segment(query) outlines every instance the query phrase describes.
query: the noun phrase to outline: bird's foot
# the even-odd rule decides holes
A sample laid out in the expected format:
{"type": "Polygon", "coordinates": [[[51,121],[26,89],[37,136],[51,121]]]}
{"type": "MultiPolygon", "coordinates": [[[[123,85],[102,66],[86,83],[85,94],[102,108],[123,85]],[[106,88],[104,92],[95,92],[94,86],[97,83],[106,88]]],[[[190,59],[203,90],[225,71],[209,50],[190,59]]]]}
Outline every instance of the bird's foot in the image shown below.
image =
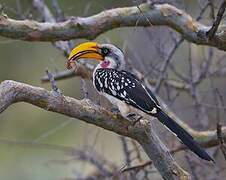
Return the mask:
{"type": "Polygon", "coordinates": [[[128,119],[132,120],[132,125],[135,126],[139,121],[140,123],[140,121],[143,117],[139,115],[138,115],[135,113],[129,113],[127,116],[128,119]]]}
{"type": "Polygon", "coordinates": [[[133,126],[135,126],[139,121],[140,123],[140,121],[143,117],[139,115],[135,121],[133,122],[133,126]]]}
{"type": "Polygon", "coordinates": [[[126,115],[127,117],[128,118],[134,120],[137,115],[136,113],[130,113],[126,115]]]}

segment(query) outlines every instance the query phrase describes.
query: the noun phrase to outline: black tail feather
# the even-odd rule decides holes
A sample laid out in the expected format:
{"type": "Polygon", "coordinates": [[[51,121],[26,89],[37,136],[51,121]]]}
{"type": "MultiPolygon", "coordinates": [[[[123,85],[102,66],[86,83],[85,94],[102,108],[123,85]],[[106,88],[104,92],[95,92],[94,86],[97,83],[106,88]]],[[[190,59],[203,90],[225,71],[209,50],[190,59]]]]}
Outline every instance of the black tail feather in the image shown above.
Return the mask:
{"type": "Polygon", "coordinates": [[[179,139],[192,151],[201,158],[206,160],[215,162],[214,161],[207,153],[193,138],[190,134],[186,131],[178,124],[167,115],[167,114],[160,110],[157,114],[157,116],[156,116],[160,122],[169,128],[172,132],[176,134],[179,139]]]}

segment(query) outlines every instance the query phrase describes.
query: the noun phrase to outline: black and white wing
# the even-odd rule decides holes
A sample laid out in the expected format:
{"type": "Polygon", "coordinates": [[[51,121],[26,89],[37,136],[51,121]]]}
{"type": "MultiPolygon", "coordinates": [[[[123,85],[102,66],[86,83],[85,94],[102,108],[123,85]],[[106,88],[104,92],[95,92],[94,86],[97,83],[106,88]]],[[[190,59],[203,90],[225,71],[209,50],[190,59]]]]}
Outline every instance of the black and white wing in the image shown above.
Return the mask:
{"type": "Polygon", "coordinates": [[[107,93],[107,94],[117,98],[118,99],[153,116],[157,117],[159,121],[167,127],[191,150],[203,159],[210,161],[214,161],[203,148],[201,148],[199,144],[195,141],[194,141],[193,137],[176,122],[172,119],[165,113],[161,109],[157,100],[154,96],[150,90],[149,90],[143,85],[131,74],[125,71],[118,71],[114,69],[97,69],[94,76],[94,85],[99,92],[107,93]]]}
{"type": "Polygon", "coordinates": [[[154,115],[160,107],[159,107],[157,99],[154,97],[152,93],[148,92],[144,85],[141,84],[135,76],[128,72],[124,71],[120,71],[113,69],[106,69],[102,68],[104,69],[97,69],[95,73],[94,80],[94,84],[96,88],[99,92],[103,92],[115,97],[147,113],[152,114],[154,115]]]}

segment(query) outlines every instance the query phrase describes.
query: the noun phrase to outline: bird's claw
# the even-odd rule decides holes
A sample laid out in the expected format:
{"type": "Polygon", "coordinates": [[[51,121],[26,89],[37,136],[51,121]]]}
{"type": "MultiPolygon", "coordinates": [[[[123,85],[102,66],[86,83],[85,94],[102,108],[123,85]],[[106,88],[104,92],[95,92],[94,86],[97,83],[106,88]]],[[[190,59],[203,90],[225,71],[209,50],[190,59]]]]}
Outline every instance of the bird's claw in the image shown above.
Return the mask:
{"type": "Polygon", "coordinates": [[[132,123],[134,127],[138,122],[140,122],[140,120],[144,117],[140,116],[132,123]]]}
{"type": "Polygon", "coordinates": [[[143,117],[139,115],[138,115],[135,113],[129,113],[127,116],[127,118],[131,119],[133,121],[132,124],[134,127],[143,117]]]}
{"type": "Polygon", "coordinates": [[[135,119],[136,115],[135,113],[129,113],[128,115],[127,113],[127,118],[131,119],[135,119]]]}

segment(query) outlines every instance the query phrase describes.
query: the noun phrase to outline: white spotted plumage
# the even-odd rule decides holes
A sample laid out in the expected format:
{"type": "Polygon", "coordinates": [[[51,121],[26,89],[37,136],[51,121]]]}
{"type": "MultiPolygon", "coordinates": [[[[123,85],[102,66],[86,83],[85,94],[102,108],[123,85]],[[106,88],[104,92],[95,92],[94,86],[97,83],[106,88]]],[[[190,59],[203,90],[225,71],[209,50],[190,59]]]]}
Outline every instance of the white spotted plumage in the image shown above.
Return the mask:
{"type": "Polygon", "coordinates": [[[99,92],[104,92],[108,94],[118,98],[126,102],[131,105],[135,106],[139,109],[145,112],[153,115],[157,113],[158,109],[161,109],[155,99],[151,98],[153,97],[147,92],[146,88],[135,79],[129,75],[125,73],[125,71],[121,72],[114,69],[105,68],[98,68],[94,74],[94,84],[96,88],[99,92]],[[143,101],[137,99],[142,98],[143,97],[147,99],[141,100],[143,101]],[[102,74],[106,74],[103,77],[102,74]]]}
{"type": "Polygon", "coordinates": [[[214,161],[193,139],[191,135],[187,132],[178,124],[163,111],[160,106],[156,98],[150,90],[146,88],[143,84],[139,82],[135,76],[123,70],[125,65],[124,55],[121,50],[114,46],[109,44],[103,44],[98,48],[104,47],[109,49],[110,54],[104,56],[104,61],[110,62],[108,66],[104,68],[99,64],[96,68],[93,75],[93,83],[95,87],[99,93],[107,98],[111,102],[118,107],[124,118],[130,106],[132,110],[141,110],[141,113],[147,114],[156,117],[162,124],[168,128],[187,146],[200,157],[204,159],[210,161],[214,161]]]}

